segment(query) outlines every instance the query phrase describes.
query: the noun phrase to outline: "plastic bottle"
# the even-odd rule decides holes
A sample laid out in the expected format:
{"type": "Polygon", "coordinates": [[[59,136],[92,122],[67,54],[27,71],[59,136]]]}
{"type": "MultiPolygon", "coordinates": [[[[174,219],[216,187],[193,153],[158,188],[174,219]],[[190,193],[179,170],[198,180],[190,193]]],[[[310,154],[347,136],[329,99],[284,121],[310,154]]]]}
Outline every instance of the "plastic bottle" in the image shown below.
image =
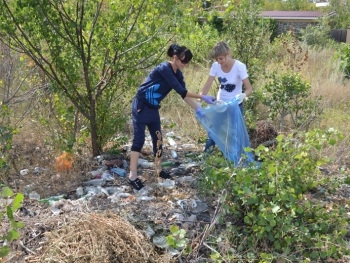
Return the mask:
{"type": "Polygon", "coordinates": [[[161,167],[168,167],[173,166],[173,162],[169,161],[166,161],[161,163],[161,167]]]}
{"type": "Polygon", "coordinates": [[[177,146],[176,142],[170,137],[167,138],[169,144],[171,145],[169,146],[176,147],[177,146]]]}
{"type": "Polygon", "coordinates": [[[41,199],[38,201],[41,202],[51,204],[62,199],[65,199],[65,195],[64,194],[62,195],[52,196],[47,198],[41,199]]]}
{"type": "Polygon", "coordinates": [[[113,167],[115,168],[110,169],[111,172],[118,175],[118,176],[125,177],[127,174],[126,170],[123,169],[118,167],[113,167]]]}
{"type": "Polygon", "coordinates": [[[107,171],[103,172],[103,174],[101,175],[101,179],[108,181],[113,181],[114,179],[114,177],[108,172],[107,171]]]}
{"type": "Polygon", "coordinates": [[[178,156],[175,150],[171,150],[171,154],[172,158],[177,159],[178,159],[178,156]]]}
{"type": "Polygon", "coordinates": [[[153,167],[153,163],[151,162],[146,161],[148,160],[143,159],[139,159],[138,161],[138,165],[139,165],[144,168],[149,168],[153,167]]]}

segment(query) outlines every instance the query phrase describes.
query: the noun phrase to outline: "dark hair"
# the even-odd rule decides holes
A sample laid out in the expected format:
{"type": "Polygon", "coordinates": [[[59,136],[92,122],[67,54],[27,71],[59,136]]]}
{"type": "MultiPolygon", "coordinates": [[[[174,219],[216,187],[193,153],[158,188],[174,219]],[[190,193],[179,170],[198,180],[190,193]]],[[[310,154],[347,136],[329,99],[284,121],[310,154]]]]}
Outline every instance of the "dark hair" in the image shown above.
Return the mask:
{"type": "Polygon", "coordinates": [[[171,44],[167,52],[167,55],[170,57],[174,57],[172,56],[176,55],[185,63],[189,63],[193,56],[190,50],[185,46],[180,46],[177,44],[171,44]]]}

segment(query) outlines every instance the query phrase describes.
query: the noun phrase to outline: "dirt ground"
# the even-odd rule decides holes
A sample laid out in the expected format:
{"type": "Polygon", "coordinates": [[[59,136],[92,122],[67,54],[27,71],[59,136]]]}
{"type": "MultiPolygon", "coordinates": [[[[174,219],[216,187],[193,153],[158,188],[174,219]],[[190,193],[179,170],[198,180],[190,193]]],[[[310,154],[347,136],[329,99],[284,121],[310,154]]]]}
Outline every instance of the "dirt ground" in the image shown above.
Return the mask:
{"type": "MultiPolygon", "coordinates": [[[[177,158],[173,158],[170,146],[164,145],[163,163],[173,176],[172,180],[167,180],[157,177],[154,167],[146,168],[139,166],[139,173],[147,186],[140,191],[135,191],[128,185],[126,177],[111,173],[111,169],[118,167],[128,173],[129,155],[128,144],[123,148],[120,154],[105,154],[93,159],[72,156],[73,166],[65,171],[57,171],[52,153],[35,145],[18,146],[14,151],[13,158],[16,171],[11,178],[11,186],[14,191],[23,193],[25,197],[22,208],[15,215],[17,220],[21,221],[26,225],[20,232],[22,236],[11,245],[11,254],[2,260],[9,263],[34,262],[172,262],[179,257],[181,250],[170,249],[164,240],[169,233],[169,226],[176,225],[187,231],[187,236],[194,240],[201,234],[205,226],[210,224],[215,208],[215,204],[207,204],[196,191],[197,175],[199,171],[199,156],[202,150],[191,142],[184,142],[174,137],[177,144],[176,148],[177,158]],[[91,232],[88,239],[83,234],[87,229],[91,232]],[[16,163],[22,163],[21,167],[16,167],[16,163]],[[116,244],[118,237],[123,241],[116,244]],[[107,180],[101,179],[108,174],[107,180]],[[139,244],[133,247],[130,244],[139,244]]],[[[153,162],[151,150],[146,144],[140,158],[153,162]]]]}
{"type": "MultiPolygon", "coordinates": [[[[165,180],[157,177],[154,167],[139,166],[139,173],[147,186],[140,191],[135,191],[128,185],[126,177],[111,173],[111,169],[117,167],[128,172],[129,156],[129,145],[125,145],[119,154],[105,154],[95,158],[72,156],[73,166],[65,171],[57,171],[56,158],[49,148],[34,144],[18,145],[13,150],[12,163],[15,171],[11,177],[11,187],[16,191],[23,193],[25,197],[22,208],[15,213],[15,218],[26,225],[20,231],[21,237],[11,245],[11,253],[2,261],[8,263],[41,262],[160,262],[210,262],[210,252],[202,243],[204,235],[214,224],[218,206],[218,199],[199,192],[197,187],[202,151],[201,147],[192,141],[184,141],[182,137],[173,136],[176,146],[171,146],[164,137],[163,159],[164,169],[168,169],[173,176],[172,180],[165,180]],[[186,238],[193,252],[184,257],[181,253],[182,248],[170,248],[166,240],[171,226],[175,226],[186,231],[186,238]],[[174,149],[179,157],[175,158],[170,151],[174,149]]],[[[350,187],[343,185],[328,199],[346,203],[350,196],[350,187]]],[[[141,158],[153,162],[149,142],[146,142],[141,158]]],[[[274,139],[255,131],[252,143],[260,144],[259,137],[270,143],[274,139]]],[[[332,176],[340,169],[336,166],[323,167],[323,172],[332,176]]],[[[269,125],[262,124],[265,130],[271,129],[269,125]]],[[[6,221],[1,228],[7,229],[6,221]]]]}

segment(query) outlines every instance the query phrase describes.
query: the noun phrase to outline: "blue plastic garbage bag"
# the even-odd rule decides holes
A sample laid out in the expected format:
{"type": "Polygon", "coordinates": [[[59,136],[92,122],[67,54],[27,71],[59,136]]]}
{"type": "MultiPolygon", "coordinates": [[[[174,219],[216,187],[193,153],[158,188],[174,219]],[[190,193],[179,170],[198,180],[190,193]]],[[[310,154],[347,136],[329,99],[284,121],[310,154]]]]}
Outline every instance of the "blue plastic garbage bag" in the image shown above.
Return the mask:
{"type": "Polygon", "coordinates": [[[234,162],[235,166],[241,165],[245,166],[251,162],[255,162],[253,154],[244,150],[246,147],[250,147],[250,142],[246,126],[238,104],[238,100],[236,99],[224,102],[218,102],[214,105],[211,105],[203,109],[204,117],[196,116],[202,125],[228,160],[234,162]],[[245,155],[244,162],[240,162],[243,155],[245,155]]]}

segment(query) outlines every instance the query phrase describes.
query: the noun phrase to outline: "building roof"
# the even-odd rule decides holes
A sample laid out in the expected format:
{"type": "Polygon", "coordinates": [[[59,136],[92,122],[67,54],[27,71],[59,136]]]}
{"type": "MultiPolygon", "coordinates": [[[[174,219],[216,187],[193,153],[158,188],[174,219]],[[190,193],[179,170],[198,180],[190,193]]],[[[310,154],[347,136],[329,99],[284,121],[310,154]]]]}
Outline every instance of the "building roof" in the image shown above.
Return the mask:
{"type": "Polygon", "coordinates": [[[315,19],[315,20],[324,15],[322,12],[318,11],[263,11],[261,14],[261,16],[276,19],[315,19]]]}

